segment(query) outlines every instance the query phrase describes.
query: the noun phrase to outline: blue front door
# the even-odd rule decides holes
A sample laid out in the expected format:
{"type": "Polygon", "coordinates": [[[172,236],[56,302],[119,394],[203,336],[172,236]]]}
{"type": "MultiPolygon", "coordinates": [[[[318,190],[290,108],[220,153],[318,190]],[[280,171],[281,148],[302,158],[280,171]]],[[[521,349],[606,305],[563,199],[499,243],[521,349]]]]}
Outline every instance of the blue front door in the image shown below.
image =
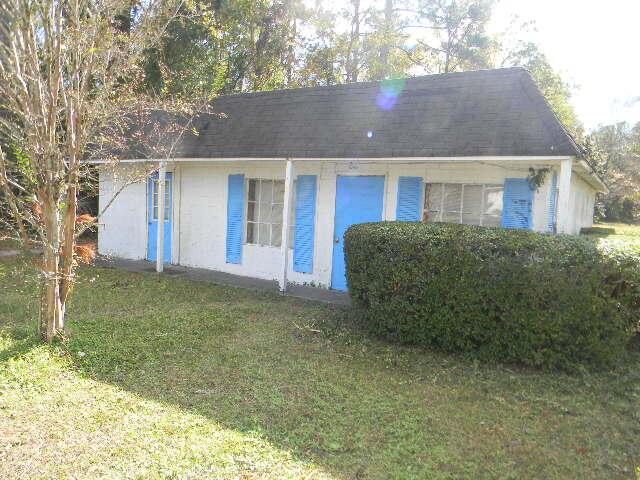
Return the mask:
{"type": "MultiPolygon", "coordinates": [[[[151,261],[155,261],[157,257],[157,248],[158,222],[158,200],[158,175],[156,172],[148,181],[148,254],[147,258],[151,261]]],[[[171,263],[172,239],[172,173],[166,173],[165,190],[165,203],[164,222],[162,222],[164,226],[164,263],[171,263]]]]}
{"type": "Polygon", "coordinates": [[[347,284],[345,272],[344,241],[344,234],[351,225],[361,223],[381,221],[383,217],[384,176],[337,176],[334,239],[332,273],[332,289],[347,291],[347,284]]]}

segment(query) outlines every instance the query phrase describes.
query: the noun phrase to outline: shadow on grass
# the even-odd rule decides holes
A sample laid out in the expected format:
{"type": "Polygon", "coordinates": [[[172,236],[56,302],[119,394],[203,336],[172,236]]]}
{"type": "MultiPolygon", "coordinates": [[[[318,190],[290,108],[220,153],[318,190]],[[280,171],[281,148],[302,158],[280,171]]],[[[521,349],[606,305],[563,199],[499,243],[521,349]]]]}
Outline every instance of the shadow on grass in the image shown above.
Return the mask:
{"type": "MultiPolygon", "coordinates": [[[[222,427],[261,437],[300,460],[315,463],[338,478],[474,478],[490,473],[497,477],[550,477],[598,478],[616,474],[607,465],[630,465],[637,431],[629,431],[626,418],[633,414],[634,400],[629,388],[640,380],[637,368],[621,373],[582,378],[531,372],[518,373],[506,368],[481,366],[453,357],[371,341],[351,327],[344,309],[261,293],[251,292],[186,281],[100,269],[86,269],[69,313],[70,338],[67,347],[77,369],[85,375],[160,402],[176,405],[212,420],[222,427]],[[576,448],[590,432],[599,434],[589,441],[588,453],[576,448]]],[[[28,351],[29,342],[18,341],[6,358],[28,351]]]]}
{"type": "Polygon", "coordinates": [[[26,354],[35,347],[42,343],[37,333],[37,297],[34,293],[35,278],[34,259],[33,255],[20,255],[12,258],[0,259],[0,362],[4,362],[26,354]]]}
{"type": "Polygon", "coordinates": [[[8,345],[0,346],[0,363],[6,362],[23,356],[29,353],[34,348],[41,344],[41,341],[34,335],[30,334],[26,337],[19,332],[14,338],[14,332],[10,331],[9,335],[12,340],[8,345]]]}

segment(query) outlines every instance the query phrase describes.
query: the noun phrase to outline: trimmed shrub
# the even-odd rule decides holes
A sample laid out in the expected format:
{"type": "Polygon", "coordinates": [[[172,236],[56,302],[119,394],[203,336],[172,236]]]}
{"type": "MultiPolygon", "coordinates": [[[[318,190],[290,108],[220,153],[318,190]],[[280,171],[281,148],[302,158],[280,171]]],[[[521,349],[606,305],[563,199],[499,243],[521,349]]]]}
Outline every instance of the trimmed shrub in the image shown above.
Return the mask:
{"type": "Polygon", "coordinates": [[[598,367],[610,366],[623,356],[640,312],[640,270],[637,262],[612,258],[599,251],[595,245],[580,237],[543,234],[519,230],[433,223],[382,222],[354,225],[345,234],[345,251],[348,283],[354,305],[373,332],[395,341],[434,347],[449,351],[467,352],[484,359],[518,363],[545,368],[574,369],[579,365],[598,367]]]}

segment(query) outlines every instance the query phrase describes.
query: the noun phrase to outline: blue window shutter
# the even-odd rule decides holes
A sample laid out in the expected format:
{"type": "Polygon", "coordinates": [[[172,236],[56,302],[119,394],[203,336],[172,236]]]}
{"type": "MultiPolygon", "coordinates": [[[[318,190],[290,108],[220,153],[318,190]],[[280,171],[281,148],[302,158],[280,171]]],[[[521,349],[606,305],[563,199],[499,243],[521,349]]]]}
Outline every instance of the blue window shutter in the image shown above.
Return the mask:
{"type": "Polygon", "coordinates": [[[316,202],[316,191],[317,177],[314,175],[302,175],[297,177],[295,216],[295,228],[293,262],[293,270],[297,272],[306,273],[312,273],[313,269],[314,243],[316,202]]]}
{"type": "Polygon", "coordinates": [[[504,186],[502,227],[520,229],[532,229],[532,213],[533,193],[527,179],[505,179],[504,186]]]}
{"type": "Polygon", "coordinates": [[[396,220],[401,221],[420,221],[422,216],[422,199],[423,185],[421,177],[410,177],[400,176],[398,182],[397,206],[396,213],[396,220]]]}
{"type": "Polygon", "coordinates": [[[556,232],[556,226],[557,204],[557,172],[554,171],[551,184],[551,190],[549,198],[548,211],[548,225],[547,227],[549,232],[556,232]]]}
{"type": "Polygon", "coordinates": [[[244,175],[240,174],[228,175],[228,193],[227,216],[226,256],[226,263],[240,264],[242,260],[242,249],[244,226],[244,194],[245,186],[244,175]]]}

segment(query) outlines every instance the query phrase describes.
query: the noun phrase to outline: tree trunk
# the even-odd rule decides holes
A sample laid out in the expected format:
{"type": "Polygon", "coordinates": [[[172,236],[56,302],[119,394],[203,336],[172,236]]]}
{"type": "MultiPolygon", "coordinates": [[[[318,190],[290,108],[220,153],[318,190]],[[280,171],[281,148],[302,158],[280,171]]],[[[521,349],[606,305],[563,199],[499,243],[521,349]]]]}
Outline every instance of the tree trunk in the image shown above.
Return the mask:
{"type": "Polygon", "coordinates": [[[380,49],[380,62],[383,72],[382,78],[388,78],[390,71],[389,64],[389,57],[390,47],[393,36],[393,0],[385,0],[384,27],[384,36],[383,43],[380,49]]]}
{"type": "Polygon", "coordinates": [[[352,28],[347,56],[346,74],[347,78],[347,82],[357,82],[359,73],[358,69],[360,60],[359,58],[360,40],[360,0],[353,0],[354,11],[352,21],[352,28]]]}
{"type": "Polygon", "coordinates": [[[63,316],[64,316],[64,307],[73,286],[74,278],[73,259],[75,243],[75,230],[77,210],[77,181],[78,183],[77,173],[73,172],[70,176],[70,182],[68,186],[66,208],[64,219],[63,232],[64,237],[62,245],[61,266],[62,275],[61,280],[61,296],[63,316]]]}
{"type": "Polygon", "coordinates": [[[287,10],[290,17],[290,29],[287,43],[286,76],[287,86],[291,86],[293,82],[293,75],[296,59],[295,50],[297,34],[297,19],[296,12],[291,2],[289,2],[287,10]]]}
{"type": "Polygon", "coordinates": [[[43,222],[47,237],[44,248],[43,261],[43,280],[44,284],[42,308],[43,320],[42,328],[44,336],[47,342],[51,342],[64,330],[64,305],[61,293],[60,244],[60,217],[54,198],[47,198],[43,208],[43,222]]]}

